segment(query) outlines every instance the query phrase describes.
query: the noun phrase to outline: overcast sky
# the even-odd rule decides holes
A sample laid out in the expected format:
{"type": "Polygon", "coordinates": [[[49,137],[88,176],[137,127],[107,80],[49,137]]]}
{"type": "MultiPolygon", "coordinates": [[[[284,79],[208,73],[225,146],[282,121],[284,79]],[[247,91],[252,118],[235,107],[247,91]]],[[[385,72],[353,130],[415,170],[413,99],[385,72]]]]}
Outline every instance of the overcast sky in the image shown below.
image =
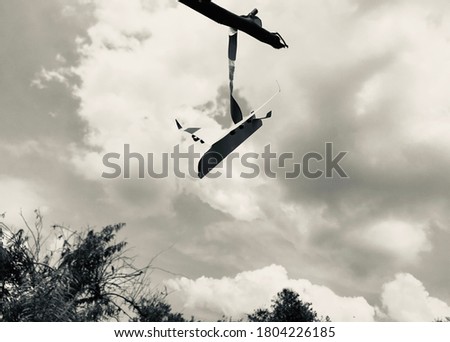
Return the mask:
{"type": "Polygon", "coordinates": [[[325,142],[332,142],[335,150],[349,152],[341,164],[350,178],[285,179],[280,169],[275,180],[263,175],[250,180],[239,177],[240,164],[233,164],[233,178],[209,179],[177,178],[171,173],[167,179],[102,179],[104,153],[122,153],[127,143],[133,152],[154,153],[158,165],[161,153],[172,152],[176,144],[185,152],[191,142],[176,130],[174,119],[203,128],[199,133],[209,138],[219,136],[227,122],[227,28],[219,26],[173,0],[3,0],[0,4],[0,213],[6,211],[5,222],[18,226],[20,209],[28,218],[39,207],[48,226],[56,223],[80,229],[126,221],[127,226],[120,237],[127,239],[142,264],[165,249],[154,264],[173,273],[154,272],[153,285],[166,285],[172,292],[169,299],[176,309],[200,319],[216,319],[224,315],[238,317],[268,303],[285,286],[298,291],[322,315],[329,315],[334,321],[368,320],[428,321],[450,315],[450,249],[450,134],[450,5],[447,0],[352,0],[216,1],[236,13],[246,14],[256,6],[267,30],[280,32],[291,48],[278,51],[240,33],[235,85],[239,100],[246,111],[259,107],[281,85],[282,92],[269,106],[274,115],[238,151],[262,153],[268,143],[274,152],[292,152],[299,158],[308,152],[325,152],[325,142]]]}

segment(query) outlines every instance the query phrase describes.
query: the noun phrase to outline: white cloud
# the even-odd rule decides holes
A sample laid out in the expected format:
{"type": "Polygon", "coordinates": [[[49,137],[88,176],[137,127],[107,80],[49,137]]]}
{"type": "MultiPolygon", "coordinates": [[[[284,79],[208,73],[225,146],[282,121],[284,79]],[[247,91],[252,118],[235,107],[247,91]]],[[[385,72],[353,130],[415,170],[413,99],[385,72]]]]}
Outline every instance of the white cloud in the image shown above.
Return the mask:
{"type": "Polygon", "coordinates": [[[366,229],[358,230],[354,238],[360,241],[365,246],[387,254],[393,256],[398,259],[411,262],[416,261],[421,252],[429,251],[432,248],[427,235],[427,226],[423,225],[409,223],[397,220],[388,220],[376,223],[366,229]]]}
{"type": "MultiPolygon", "coordinates": [[[[96,1],[96,24],[88,30],[91,44],[81,43],[82,58],[80,66],[73,71],[81,78],[82,83],[76,94],[81,100],[80,116],[89,124],[89,133],[86,137],[86,142],[97,149],[92,151],[75,149],[72,160],[78,171],[88,179],[102,181],[100,176],[105,169],[102,162],[103,155],[108,152],[123,153],[123,144],[130,144],[132,151],[143,154],[154,153],[158,161],[162,153],[172,152],[174,146],[184,138],[176,129],[174,120],[177,116],[182,123],[208,128],[200,133],[208,143],[223,133],[216,122],[192,107],[208,102],[216,97],[218,87],[225,83],[227,74],[220,65],[226,66],[226,53],[220,53],[226,46],[227,30],[200,20],[183,5],[174,9],[172,4],[162,5],[149,11],[144,9],[141,1],[96,1]],[[213,131],[217,134],[210,139],[209,131],[213,131]],[[223,40],[216,38],[222,34],[223,40]],[[221,64],[219,56],[224,58],[221,64]]],[[[153,180],[148,177],[146,183],[142,182],[141,193],[146,193],[152,206],[139,204],[134,200],[121,195],[127,181],[111,181],[104,183],[110,199],[120,202],[119,209],[129,213],[137,206],[143,215],[152,213],[171,214],[170,202],[182,191],[193,193],[213,207],[241,220],[251,220],[265,216],[257,204],[258,199],[254,191],[261,184],[260,180],[252,182],[238,177],[239,171],[233,170],[234,179],[206,179],[201,182],[192,179],[178,180],[173,176],[171,165],[169,165],[169,177],[163,180],[153,180]]],[[[158,162],[156,169],[160,169],[162,163],[158,162]]]]}
{"type": "Polygon", "coordinates": [[[23,221],[19,213],[23,213],[24,217],[32,223],[34,219],[33,213],[36,209],[40,210],[42,214],[46,214],[49,209],[48,204],[39,194],[38,187],[34,183],[12,177],[0,176],[0,189],[2,189],[2,196],[0,196],[0,214],[5,213],[5,219],[1,220],[8,224],[18,226],[23,226],[23,221]]]}
{"type": "Polygon", "coordinates": [[[450,317],[450,306],[442,300],[431,296],[426,290],[424,286],[420,281],[410,274],[404,273],[396,275],[394,280],[385,284],[383,290],[381,297],[383,305],[389,317],[394,320],[399,321],[432,321],[438,318],[450,317]]]}
{"type": "Polygon", "coordinates": [[[263,307],[268,308],[275,294],[284,288],[289,288],[299,293],[301,299],[305,302],[311,302],[313,309],[321,316],[330,316],[333,321],[373,321],[377,319],[388,321],[432,321],[439,318],[450,317],[450,306],[445,302],[429,295],[422,283],[410,274],[404,273],[397,274],[394,280],[383,285],[381,295],[382,309],[371,305],[362,297],[349,297],[339,296],[327,287],[314,284],[304,279],[290,279],[286,271],[282,266],[272,265],[258,270],[242,272],[233,277],[214,278],[202,277],[194,280],[185,278],[169,279],[165,284],[174,292],[170,298],[180,303],[186,315],[192,314],[200,319],[213,320],[223,315],[236,319],[243,317],[257,308],[263,307]]]}
{"type": "Polygon", "coordinates": [[[282,266],[273,265],[258,270],[239,273],[233,278],[224,277],[220,279],[202,277],[195,280],[184,278],[174,279],[167,281],[167,285],[170,289],[175,290],[183,302],[185,310],[199,315],[199,318],[213,319],[221,314],[238,318],[260,307],[267,307],[275,294],[285,288],[290,288],[300,294],[300,298],[306,302],[310,302],[319,315],[328,316],[335,321],[373,321],[375,316],[375,308],[368,304],[363,297],[343,297],[336,294],[327,287],[313,284],[309,280],[299,279],[289,279],[287,272],[282,266]]]}
{"type": "MultiPolygon", "coordinates": [[[[69,87],[70,83],[69,80],[73,75],[71,68],[63,67],[53,70],[48,70],[44,68],[39,72],[31,82],[31,86],[37,87],[39,89],[45,89],[50,82],[55,82],[63,84],[69,87]]],[[[57,57],[61,55],[57,55],[57,57]]]]}
{"type": "Polygon", "coordinates": [[[356,111],[358,115],[363,115],[367,114],[378,101],[380,101],[380,95],[382,92],[382,77],[378,74],[368,80],[364,84],[362,88],[357,95],[356,102],[355,100],[356,111]]]}

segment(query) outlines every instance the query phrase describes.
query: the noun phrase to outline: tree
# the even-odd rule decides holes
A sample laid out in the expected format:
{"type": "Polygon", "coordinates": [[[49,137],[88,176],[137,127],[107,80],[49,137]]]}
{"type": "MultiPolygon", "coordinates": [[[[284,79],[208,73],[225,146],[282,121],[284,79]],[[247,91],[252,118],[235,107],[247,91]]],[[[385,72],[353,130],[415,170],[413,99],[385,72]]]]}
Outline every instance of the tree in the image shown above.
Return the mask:
{"type": "Polygon", "coordinates": [[[450,317],[446,317],[442,318],[437,318],[433,321],[436,322],[450,322],[450,317]]]}
{"type": "Polygon", "coordinates": [[[166,295],[153,295],[147,298],[143,297],[136,306],[137,317],[134,318],[133,321],[138,322],[184,322],[186,321],[181,313],[176,313],[172,312],[171,305],[167,303],[165,299],[166,295]]]}
{"type": "MultiPolygon", "coordinates": [[[[271,309],[263,309],[261,308],[256,310],[251,314],[247,315],[249,321],[254,322],[315,322],[322,321],[318,317],[316,312],[312,308],[310,303],[305,303],[299,298],[299,294],[289,289],[284,289],[278,293],[272,301],[271,309]]],[[[325,320],[329,321],[328,316],[325,320]]]]}
{"type": "Polygon", "coordinates": [[[170,307],[160,298],[154,297],[148,300],[141,295],[145,286],[145,275],[148,267],[139,268],[134,265],[134,259],[126,255],[126,242],[116,240],[117,233],[123,228],[124,224],[109,225],[98,231],[91,229],[84,233],[75,232],[60,226],[53,226],[53,237],[59,247],[48,249],[50,236],[43,238],[42,216],[36,211],[35,227],[31,228],[24,218],[27,235],[23,229],[15,230],[0,222],[0,320],[9,321],[89,321],[120,320],[127,317],[130,321],[135,317],[145,317],[147,321],[154,320],[180,320],[181,315],[172,313],[170,307]]]}

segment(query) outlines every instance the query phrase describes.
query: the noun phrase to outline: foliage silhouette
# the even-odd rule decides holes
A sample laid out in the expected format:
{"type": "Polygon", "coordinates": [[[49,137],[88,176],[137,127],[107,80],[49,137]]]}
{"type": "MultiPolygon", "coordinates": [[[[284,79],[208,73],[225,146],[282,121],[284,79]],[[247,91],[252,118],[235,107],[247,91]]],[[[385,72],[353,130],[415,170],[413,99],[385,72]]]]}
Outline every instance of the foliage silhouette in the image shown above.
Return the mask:
{"type": "MultiPolygon", "coordinates": [[[[266,309],[260,308],[255,310],[252,314],[248,314],[247,317],[250,322],[318,322],[323,320],[319,319],[317,313],[312,308],[311,303],[306,303],[301,300],[299,294],[289,289],[284,289],[278,293],[272,301],[271,309],[266,309]]],[[[328,315],[324,320],[326,321],[330,321],[328,315]]]]}
{"type": "Polygon", "coordinates": [[[28,234],[22,229],[15,231],[0,221],[0,321],[97,321],[122,320],[128,316],[128,320],[144,320],[178,321],[182,320],[181,314],[172,313],[170,305],[165,303],[164,298],[154,296],[147,300],[142,294],[146,288],[146,273],[149,267],[138,268],[134,264],[134,259],[126,255],[126,241],[116,241],[116,234],[123,228],[124,224],[109,225],[98,231],[91,229],[84,233],[78,233],[57,225],[53,226],[53,233],[44,239],[42,219],[39,211],[35,211],[36,217],[35,225],[32,229],[24,219],[28,234]],[[49,249],[49,241],[53,237],[56,247],[49,249]]]}
{"type": "Polygon", "coordinates": [[[166,302],[165,299],[166,295],[154,295],[147,298],[142,298],[136,307],[137,317],[133,318],[132,321],[137,322],[184,322],[186,321],[181,313],[176,313],[172,312],[171,305],[166,302]]]}

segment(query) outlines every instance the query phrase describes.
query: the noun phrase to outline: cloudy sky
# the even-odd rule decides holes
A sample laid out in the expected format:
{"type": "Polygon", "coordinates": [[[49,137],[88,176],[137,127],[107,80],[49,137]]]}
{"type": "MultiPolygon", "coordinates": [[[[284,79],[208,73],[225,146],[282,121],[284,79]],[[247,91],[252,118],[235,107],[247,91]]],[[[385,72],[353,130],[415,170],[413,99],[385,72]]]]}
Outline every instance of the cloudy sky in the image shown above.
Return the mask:
{"type": "Polygon", "coordinates": [[[79,229],[126,221],[121,237],[127,239],[142,265],[164,250],[153,264],[172,273],[154,271],[152,285],[169,287],[171,304],[188,316],[193,314],[199,319],[216,319],[224,315],[238,318],[260,306],[268,305],[276,292],[287,286],[299,292],[322,315],[329,315],[334,321],[427,321],[450,315],[450,250],[450,134],[450,5],[447,0],[352,0],[216,1],[221,5],[243,15],[257,7],[266,29],[280,32],[291,48],[277,51],[240,33],[235,85],[239,101],[247,111],[258,107],[281,85],[282,93],[269,105],[275,115],[238,150],[261,153],[268,143],[274,152],[291,152],[300,159],[306,152],[325,152],[325,142],[332,142],[334,150],[349,152],[341,164],[350,178],[285,179],[283,171],[275,166],[276,179],[263,175],[251,180],[239,177],[240,163],[233,162],[233,177],[213,179],[176,178],[171,171],[166,179],[137,178],[135,171],[130,179],[105,179],[100,176],[108,170],[101,161],[106,152],[122,153],[127,143],[133,152],[153,153],[157,170],[162,166],[161,153],[172,152],[176,144],[185,152],[191,142],[177,131],[173,119],[201,127],[205,137],[218,137],[227,125],[227,28],[215,24],[174,0],[3,0],[0,4],[0,213],[6,212],[5,223],[20,226],[20,209],[28,218],[39,207],[48,226],[57,223],[79,229]]]}

